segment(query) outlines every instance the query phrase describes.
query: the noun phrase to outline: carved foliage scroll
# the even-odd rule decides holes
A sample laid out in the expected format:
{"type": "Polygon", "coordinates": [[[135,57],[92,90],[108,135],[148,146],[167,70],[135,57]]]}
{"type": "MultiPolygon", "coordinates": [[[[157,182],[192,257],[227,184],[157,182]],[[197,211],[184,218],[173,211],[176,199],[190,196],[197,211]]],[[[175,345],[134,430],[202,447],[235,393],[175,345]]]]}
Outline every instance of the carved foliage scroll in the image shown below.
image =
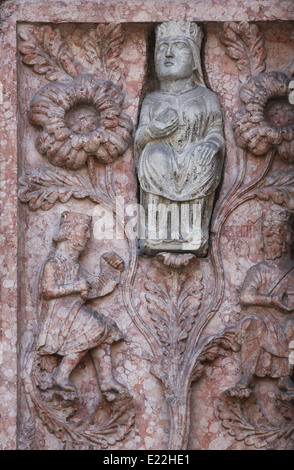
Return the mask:
{"type": "Polygon", "coordinates": [[[203,323],[205,315],[201,309],[204,288],[201,269],[198,264],[199,262],[194,254],[175,254],[163,252],[155,256],[153,267],[156,271],[154,278],[154,269],[152,275],[146,274],[147,279],[145,284],[147,308],[153,322],[156,341],[153,347],[153,353],[149,359],[151,363],[151,373],[160,380],[164,388],[164,393],[168,406],[170,421],[170,427],[168,449],[185,449],[188,443],[190,420],[190,404],[191,384],[202,377],[206,364],[213,361],[226,350],[238,348],[232,333],[229,329],[212,336],[205,336],[199,340],[199,329],[203,323]]]}
{"type": "MultiPolygon", "coordinates": [[[[42,425],[62,443],[64,449],[94,449],[105,448],[123,439],[129,432],[134,422],[134,409],[132,396],[113,376],[111,365],[104,370],[99,365],[100,359],[95,358],[95,347],[104,347],[104,353],[110,357],[110,343],[123,338],[109,333],[118,327],[107,318],[94,312],[90,315],[88,325],[96,319],[96,327],[90,330],[101,329],[100,340],[91,340],[88,346],[72,346],[75,342],[71,332],[77,319],[90,314],[90,309],[82,306],[87,300],[107,295],[114,290],[120,279],[117,273],[123,271],[124,263],[116,253],[106,253],[101,259],[101,271],[99,276],[85,274],[84,269],[78,262],[78,257],[90,234],[89,217],[83,214],[64,212],[60,224],[60,236],[54,239],[56,243],[62,242],[55,254],[45,262],[41,277],[43,291],[39,289],[39,311],[44,303],[51,303],[47,313],[56,308],[56,318],[67,313],[63,323],[52,328],[53,315],[49,329],[48,316],[39,319],[39,337],[27,352],[23,365],[23,382],[31,417],[23,426],[21,448],[39,449],[44,445],[45,434],[42,425]],[[67,377],[87,352],[91,353],[101,386],[97,406],[87,418],[79,421],[77,413],[82,405],[78,391],[67,377]],[[65,329],[58,337],[59,348],[53,347],[52,338],[59,327],[65,329]],[[69,304],[76,298],[74,306],[69,304]]],[[[124,34],[121,25],[99,25],[96,29],[88,32],[83,41],[83,61],[76,57],[67,39],[63,38],[59,29],[48,26],[22,26],[19,31],[21,41],[19,47],[23,63],[31,67],[34,72],[45,76],[49,83],[39,90],[32,99],[28,115],[30,124],[38,129],[36,148],[52,165],[25,170],[20,179],[19,199],[28,204],[31,210],[50,210],[57,201],[65,205],[70,198],[91,200],[113,210],[115,198],[111,164],[128,149],[132,130],[131,118],[123,112],[124,100],[118,59],[122,49],[124,34]],[[104,169],[105,183],[103,189],[99,184],[97,161],[111,166],[104,169]],[[87,165],[88,174],[82,175],[76,171],[87,165]]],[[[80,334],[84,328],[80,325],[80,334]]]]}
{"type": "Polygon", "coordinates": [[[224,31],[221,37],[221,42],[225,45],[228,56],[235,60],[239,71],[240,71],[239,79],[243,84],[252,76],[256,75],[264,71],[266,67],[265,60],[267,55],[263,37],[260,32],[258,26],[254,24],[250,24],[246,22],[239,23],[224,23],[224,31]]]}
{"type": "Polygon", "coordinates": [[[102,76],[122,86],[122,76],[119,67],[119,63],[118,59],[122,50],[124,39],[124,35],[120,25],[110,24],[104,25],[102,24],[93,29],[84,41],[85,55],[87,60],[94,67],[93,74],[99,76],[102,70],[102,76]]]}
{"type": "Polygon", "coordinates": [[[218,416],[221,420],[223,425],[228,431],[230,435],[234,436],[237,441],[243,441],[248,446],[252,446],[256,449],[287,450],[291,450],[293,446],[293,436],[294,432],[293,421],[293,407],[290,403],[282,404],[280,400],[277,402],[277,406],[285,417],[286,424],[282,426],[272,423],[265,417],[254,395],[250,396],[249,398],[240,400],[239,398],[232,397],[229,392],[224,392],[218,405],[218,416]]]}

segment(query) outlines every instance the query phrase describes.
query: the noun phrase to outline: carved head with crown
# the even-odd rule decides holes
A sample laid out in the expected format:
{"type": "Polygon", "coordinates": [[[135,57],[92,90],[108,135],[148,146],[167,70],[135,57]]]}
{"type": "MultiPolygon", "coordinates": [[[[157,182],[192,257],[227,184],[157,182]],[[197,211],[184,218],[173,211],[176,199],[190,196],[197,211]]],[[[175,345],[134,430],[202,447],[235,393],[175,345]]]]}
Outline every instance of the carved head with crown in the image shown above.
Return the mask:
{"type": "Polygon", "coordinates": [[[202,72],[200,54],[201,44],[203,37],[203,33],[201,27],[194,22],[178,21],[163,22],[157,27],[156,32],[155,63],[157,75],[160,81],[168,81],[192,79],[194,83],[204,87],[205,85],[202,72]]]}

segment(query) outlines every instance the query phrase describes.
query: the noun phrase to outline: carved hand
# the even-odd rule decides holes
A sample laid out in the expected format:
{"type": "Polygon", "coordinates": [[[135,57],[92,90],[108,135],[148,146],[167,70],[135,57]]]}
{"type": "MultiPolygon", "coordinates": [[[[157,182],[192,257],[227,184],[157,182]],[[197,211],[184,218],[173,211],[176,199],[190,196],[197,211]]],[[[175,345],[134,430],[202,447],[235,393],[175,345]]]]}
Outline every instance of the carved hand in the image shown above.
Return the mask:
{"type": "Polygon", "coordinates": [[[279,296],[277,294],[276,296],[272,296],[271,299],[272,306],[284,313],[292,313],[294,312],[294,308],[291,308],[287,306],[281,301],[279,296]]]}
{"type": "Polygon", "coordinates": [[[152,120],[148,128],[149,133],[150,132],[151,136],[155,138],[159,138],[164,137],[169,135],[177,129],[179,125],[179,120],[177,112],[173,109],[169,108],[159,113],[157,117],[152,120]]]}
{"type": "Polygon", "coordinates": [[[215,143],[211,142],[205,142],[196,147],[196,153],[198,156],[198,161],[200,165],[205,165],[209,164],[214,156],[217,152],[218,151],[218,147],[215,143]]]}
{"type": "Polygon", "coordinates": [[[91,284],[86,280],[85,279],[78,281],[75,285],[76,290],[80,293],[80,295],[83,300],[87,300],[89,292],[91,288],[91,284]]]}

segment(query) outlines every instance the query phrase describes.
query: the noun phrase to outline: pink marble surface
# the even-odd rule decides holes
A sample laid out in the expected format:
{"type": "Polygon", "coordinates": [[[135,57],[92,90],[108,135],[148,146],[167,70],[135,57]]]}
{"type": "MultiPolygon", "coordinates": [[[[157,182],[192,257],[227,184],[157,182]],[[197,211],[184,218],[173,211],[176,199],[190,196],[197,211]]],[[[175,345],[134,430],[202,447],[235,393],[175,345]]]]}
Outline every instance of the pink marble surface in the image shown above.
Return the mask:
{"type": "MultiPolygon", "coordinates": [[[[74,43],[79,43],[79,29],[69,23],[79,23],[81,28],[88,28],[82,23],[123,22],[128,33],[122,57],[126,110],[136,127],[139,106],[146,77],[147,39],[153,23],[175,19],[193,20],[204,23],[207,35],[204,49],[206,78],[211,89],[219,95],[224,112],[227,156],[224,178],[216,209],[232,186],[238,173],[238,154],[233,137],[230,119],[238,104],[238,71],[234,62],[226,56],[219,37],[224,21],[252,21],[260,23],[268,48],[267,71],[284,70],[292,57],[294,8],[292,0],[236,1],[144,1],[112,1],[96,2],[73,0],[71,4],[61,1],[37,1],[15,0],[2,3],[0,9],[2,35],[0,39],[0,92],[0,138],[1,269],[0,360],[0,449],[13,449],[17,448],[17,413],[22,421],[25,417],[20,411],[25,399],[18,391],[22,379],[17,366],[31,340],[31,333],[35,327],[35,292],[40,260],[46,258],[63,206],[58,203],[51,212],[30,212],[26,205],[19,205],[17,198],[17,178],[24,168],[45,163],[33,145],[36,132],[27,122],[26,113],[33,95],[46,81],[43,76],[37,76],[17,59],[16,36],[16,23],[20,22],[60,24],[66,34],[70,34],[74,43]],[[283,28],[274,21],[283,21],[283,28]]],[[[115,369],[122,381],[131,388],[136,404],[137,417],[135,425],[128,437],[113,448],[132,449],[166,449],[169,421],[160,383],[149,373],[149,362],[143,357],[149,346],[139,333],[124,310],[117,292],[112,297],[99,303],[99,308],[109,311],[131,339],[129,344],[119,344],[115,350],[115,369]]],[[[221,240],[221,252],[224,266],[226,290],[219,311],[206,328],[205,334],[211,334],[237,322],[239,313],[238,292],[248,268],[262,259],[256,239],[260,231],[260,215],[267,203],[249,203],[229,216],[221,240]]],[[[187,448],[216,449],[244,448],[243,443],[237,443],[222,427],[215,415],[214,405],[219,394],[234,383],[239,373],[239,363],[230,357],[224,357],[208,368],[200,382],[192,386],[191,435],[187,448]]],[[[136,200],[136,184],[133,165],[133,154],[131,149],[114,165],[116,190],[129,202],[136,200]]],[[[139,264],[134,290],[137,306],[143,318],[150,323],[142,285],[147,272],[153,269],[152,260],[142,259],[139,264]]],[[[76,372],[76,380],[90,401],[95,387],[91,374],[89,359],[85,359],[76,372]]],[[[84,263],[89,269],[96,270],[98,256],[94,260],[90,253],[101,254],[109,248],[108,242],[100,244],[92,240],[83,258],[84,263]]],[[[213,273],[210,259],[200,261],[207,293],[214,288],[213,273]]],[[[72,200],[65,207],[82,211],[94,211],[87,202],[72,200]]],[[[262,163],[251,157],[248,163],[247,180],[252,179],[262,163]]],[[[128,245],[122,240],[115,243],[115,248],[128,262],[128,245]]],[[[48,432],[46,448],[58,448],[58,443],[48,432]]],[[[275,162],[273,171],[287,168],[280,162],[275,162]]],[[[208,307],[210,299],[206,295],[202,308],[208,307]]]]}

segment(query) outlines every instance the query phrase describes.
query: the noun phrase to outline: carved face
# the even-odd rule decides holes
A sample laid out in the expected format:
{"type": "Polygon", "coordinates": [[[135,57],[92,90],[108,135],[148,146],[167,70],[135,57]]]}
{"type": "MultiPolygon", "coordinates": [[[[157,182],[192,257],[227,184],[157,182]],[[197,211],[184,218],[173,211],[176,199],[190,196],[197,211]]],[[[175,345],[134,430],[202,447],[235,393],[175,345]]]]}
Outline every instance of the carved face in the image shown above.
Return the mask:
{"type": "Polygon", "coordinates": [[[187,39],[179,37],[175,38],[166,38],[158,41],[156,45],[155,56],[155,64],[157,73],[159,80],[175,80],[188,78],[192,76],[195,67],[193,55],[190,44],[187,39]]]}
{"type": "Polygon", "coordinates": [[[286,248],[286,237],[287,235],[285,229],[282,225],[274,224],[270,227],[264,228],[263,233],[263,238],[264,250],[266,258],[270,260],[274,260],[281,257],[284,252],[285,254],[286,248]]]}
{"type": "Polygon", "coordinates": [[[86,246],[87,243],[91,236],[90,225],[84,223],[82,224],[77,224],[74,228],[70,236],[69,241],[74,247],[77,251],[82,252],[86,246]]]}

